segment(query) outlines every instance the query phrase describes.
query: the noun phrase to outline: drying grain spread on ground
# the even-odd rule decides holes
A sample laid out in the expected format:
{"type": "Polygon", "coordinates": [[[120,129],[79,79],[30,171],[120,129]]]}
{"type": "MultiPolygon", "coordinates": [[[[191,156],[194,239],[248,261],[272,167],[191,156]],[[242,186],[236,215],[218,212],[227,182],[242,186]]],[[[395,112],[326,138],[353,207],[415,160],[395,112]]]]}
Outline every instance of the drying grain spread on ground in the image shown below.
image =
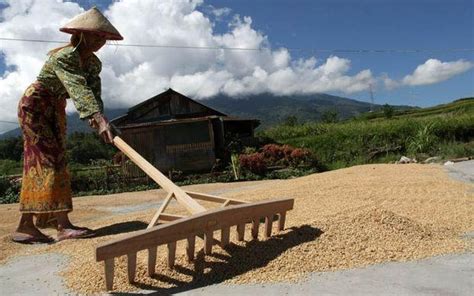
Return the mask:
{"type": "MultiPolygon", "coordinates": [[[[198,191],[251,201],[282,197],[290,197],[295,199],[294,211],[288,212],[286,230],[266,240],[261,235],[259,241],[251,241],[248,229],[244,242],[236,242],[234,228],[231,234],[232,244],[224,250],[214,245],[212,256],[204,256],[200,238],[196,242],[196,260],[192,263],[186,262],[184,241],[178,241],[176,266],[172,271],[167,268],[165,246],[159,247],[156,274],[151,278],[146,275],[147,257],[145,252],[138,252],[136,285],[127,284],[126,257],[121,257],[116,264],[116,279],[114,285],[115,291],[129,291],[146,288],[161,291],[172,291],[173,287],[186,288],[197,287],[217,282],[240,283],[285,282],[303,280],[308,272],[327,271],[364,266],[381,262],[414,260],[442,254],[464,252],[473,248],[459,236],[474,229],[473,221],[474,205],[474,186],[449,179],[442,167],[438,165],[380,165],[358,166],[294,179],[222,184],[210,184],[189,186],[187,190],[198,191]]],[[[121,236],[125,233],[145,228],[165,195],[162,190],[147,191],[76,199],[72,220],[96,229],[99,237],[82,240],[68,240],[45,246],[23,246],[10,243],[9,234],[16,225],[18,213],[16,205],[0,205],[1,263],[14,256],[45,253],[62,253],[70,256],[70,264],[63,273],[67,284],[72,290],[85,293],[102,291],[104,286],[103,264],[95,262],[95,248],[98,244],[121,236]]],[[[171,210],[180,213],[176,204],[171,204],[171,210]]],[[[215,238],[220,239],[216,231],[215,238]]]]}

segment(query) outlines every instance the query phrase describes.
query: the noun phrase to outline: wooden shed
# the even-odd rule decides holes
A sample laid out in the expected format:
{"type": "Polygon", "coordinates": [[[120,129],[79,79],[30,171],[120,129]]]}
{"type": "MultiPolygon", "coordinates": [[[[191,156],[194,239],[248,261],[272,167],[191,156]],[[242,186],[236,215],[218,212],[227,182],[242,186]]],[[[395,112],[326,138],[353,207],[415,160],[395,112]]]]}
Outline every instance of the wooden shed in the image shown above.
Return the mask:
{"type": "Polygon", "coordinates": [[[223,157],[226,153],[225,149],[226,137],[230,135],[238,138],[245,143],[255,142],[254,129],[261,123],[257,119],[243,119],[227,115],[204,105],[171,89],[164,92],[130,108],[127,113],[111,121],[122,131],[122,138],[139,153],[160,170],[164,172],[175,170],[186,172],[208,171],[214,166],[216,159],[223,157]]]}

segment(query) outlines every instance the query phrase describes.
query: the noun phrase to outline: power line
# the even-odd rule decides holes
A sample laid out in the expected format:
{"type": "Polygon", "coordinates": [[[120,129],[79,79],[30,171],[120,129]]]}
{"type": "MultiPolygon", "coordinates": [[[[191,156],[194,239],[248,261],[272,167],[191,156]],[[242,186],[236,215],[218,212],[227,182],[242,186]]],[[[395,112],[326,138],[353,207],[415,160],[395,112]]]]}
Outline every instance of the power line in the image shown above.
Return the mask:
{"type": "MultiPolygon", "coordinates": [[[[335,49],[313,48],[285,48],[290,51],[305,51],[333,53],[412,53],[435,52],[474,52],[474,48],[459,48],[437,49],[391,49],[387,48],[383,49],[335,49]]],[[[124,44],[118,43],[110,44],[110,43],[106,45],[112,45],[122,47],[158,48],[181,49],[215,50],[230,50],[253,51],[261,51],[269,48],[255,48],[233,47],[209,46],[192,46],[170,45],[148,44],[124,44]]],[[[27,42],[46,43],[55,43],[64,44],[68,42],[66,41],[48,40],[36,39],[10,38],[0,37],[0,40],[7,41],[27,42]]]]}

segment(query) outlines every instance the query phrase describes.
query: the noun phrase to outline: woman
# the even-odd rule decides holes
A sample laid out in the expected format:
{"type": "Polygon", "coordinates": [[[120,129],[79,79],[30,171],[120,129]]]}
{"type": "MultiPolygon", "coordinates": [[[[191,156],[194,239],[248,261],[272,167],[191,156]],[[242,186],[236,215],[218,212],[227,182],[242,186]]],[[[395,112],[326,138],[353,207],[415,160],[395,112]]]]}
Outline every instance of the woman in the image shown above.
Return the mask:
{"type": "Polygon", "coordinates": [[[21,243],[48,243],[54,240],[40,231],[33,222],[33,216],[37,216],[37,223],[52,217],[55,221],[58,233],[57,240],[86,237],[94,235],[91,229],[74,226],[69,220],[68,213],[72,211],[70,176],[66,166],[65,151],[66,127],[66,97],[72,99],[81,119],[87,119],[90,125],[97,130],[102,139],[107,143],[112,143],[113,139],[107,119],[103,114],[103,106],[101,98],[101,84],[99,76],[101,69],[101,62],[94,54],[109,40],[120,40],[124,38],[95,7],[74,18],[60,30],[72,34],[70,44],[50,51],[49,58],[41,70],[35,82],[27,88],[19,103],[18,114],[24,140],[24,164],[20,204],[21,219],[17,229],[13,236],[13,241],[21,243]]]}

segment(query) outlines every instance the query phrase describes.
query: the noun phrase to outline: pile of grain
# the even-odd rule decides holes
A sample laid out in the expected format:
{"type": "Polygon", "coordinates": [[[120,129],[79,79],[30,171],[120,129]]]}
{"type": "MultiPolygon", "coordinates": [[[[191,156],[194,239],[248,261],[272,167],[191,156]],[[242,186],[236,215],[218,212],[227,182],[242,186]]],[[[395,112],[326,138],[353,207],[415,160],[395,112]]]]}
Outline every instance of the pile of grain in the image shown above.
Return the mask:
{"type": "MultiPolygon", "coordinates": [[[[211,256],[203,256],[201,239],[196,242],[196,260],[191,265],[185,261],[184,242],[178,242],[176,268],[172,270],[166,268],[166,254],[164,245],[159,248],[156,277],[150,278],[146,275],[146,252],[138,252],[136,285],[127,284],[125,256],[116,261],[116,275],[114,287],[117,291],[128,291],[144,288],[173,293],[179,289],[202,286],[217,282],[240,283],[285,282],[301,280],[308,272],[333,270],[364,266],[380,262],[413,260],[441,254],[463,252],[467,247],[466,242],[459,238],[462,233],[473,230],[472,218],[473,206],[472,186],[448,179],[441,167],[417,165],[367,165],[289,180],[259,182],[258,186],[246,187],[241,184],[241,190],[232,190],[222,195],[247,200],[260,200],[272,197],[295,197],[295,209],[288,213],[286,230],[267,240],[250,241],[250,230],[246,229],[246,242],[235,242],[235,229],[230,237],[234,243],[224,250],[215,245],[211,256]]],[[[103,266],[94,260],[95,247],[100,243],[121,235],[116,233],[135,230],[147,224],[154,211],[149,210],[130,214],[109,216],[88,225],[108,230],[99,238],[76,241],[66,241],[33,250],[29,249],[27,253],[61,252],[71,256],[71,264],[64,273],[67,285],[76,291],[91,293],[103,290],[103,266]]],[[[214,184],[193,186],[192,191],[214,192],[239,185],[234,184],[214,184]]],[[[16,255],[26,253],[22,248],[16,255]]],[[[220,239],[217,231],[214,238],[220,239]]]]}

